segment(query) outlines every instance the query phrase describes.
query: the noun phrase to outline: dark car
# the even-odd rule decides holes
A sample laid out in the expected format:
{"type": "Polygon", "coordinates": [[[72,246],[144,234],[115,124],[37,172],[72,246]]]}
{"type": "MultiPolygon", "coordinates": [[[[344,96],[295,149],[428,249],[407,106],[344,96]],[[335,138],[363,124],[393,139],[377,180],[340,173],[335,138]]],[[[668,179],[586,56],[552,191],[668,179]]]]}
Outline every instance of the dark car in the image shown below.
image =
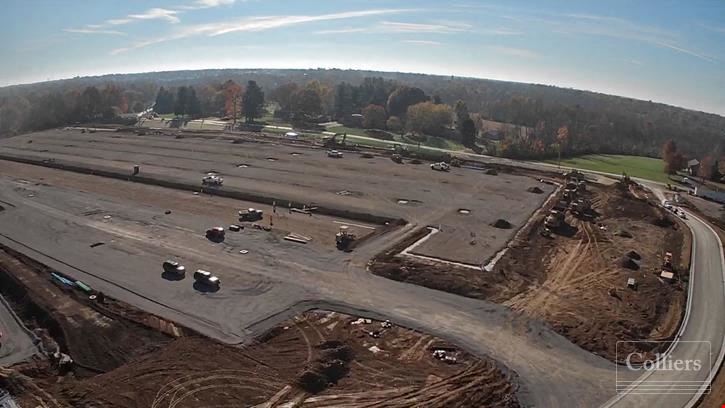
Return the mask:
{"type": "Polygon", "coordinates": [[[185,267],[178,262],[170,260],[166,260],[163,264],[163,266],[164,272],[177,275],[182,277],[185,276],[185,267]]]}

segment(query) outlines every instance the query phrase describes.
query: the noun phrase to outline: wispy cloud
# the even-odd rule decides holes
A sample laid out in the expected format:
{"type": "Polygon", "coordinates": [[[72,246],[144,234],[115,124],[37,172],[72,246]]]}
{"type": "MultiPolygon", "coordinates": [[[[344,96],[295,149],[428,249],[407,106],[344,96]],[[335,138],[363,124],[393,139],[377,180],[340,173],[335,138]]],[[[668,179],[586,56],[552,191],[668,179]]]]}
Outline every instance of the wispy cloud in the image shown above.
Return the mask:
{"type": "Polygon", "coordinates": [[[498,28],[496,29],[488,29],[478,30],[475,32],[482,34],[488,35],[505,36],[515,36],[524,35],[524,32],[516,30],[513,30],[505,28],[498,28]]]}
{"type": "Polygon", "coordinates": [[[403,43],[405,43],[419,45],[437,46],[442,45],[441,43],[437,41],[423,40],[404,40],[403,43]]]}
{"type": "Polygon", "coordinates": [[[698,24],[702,27],[710,31],[716,32],[717,33],[721,33],[725,34],[725,26],[714,26],[706,24],[698,24]]]}
{"type": "Polygon", "coordinates": [[[228,6],[234,4],[237,0],[195,0],[191,5],[187,5],[179,6],[178,9],[183,10],[194,10],[212,8],[223,6],[228,6]]]}
{"type": "Polygon", "coordinates": [[[425,33],[434,34],[447,34],[463,32],[471,30],[472,26],[468,24],[460,22],[430,23],[413,23],[403,22],[383,21],[367,27],[347,28],[315,31],[315,34],[341,34],[364,33],[372,34],[376,33],[397,34],[425,33]]]}
{"type": "Polygon", "coordinates": [[[403,22],[382,21],[380,24],[383,29],[390,32],[415,33],[435,33],[442,34],[468,31],[471,29],[471,25],[464,23],[432,24],[411,23],[403,22]]]}
{"type": "Polygon", "coordinates": [[[489,46],[488,49],[492,51],[497,53],[516,57],[532,59],[535,58],[539,58],[541,55],[531,50],[519,48],[510,47],[502,46],[489,46]]]}
{"type": "Polygon", "coordinates": [[[149,46],[155,44],[197,36],[216,36],[238,32],[257,32],[314,22],[351,19],[380,15],[394,14],[414,10],[406,9],[372,9],[366,10],[316,15],[298,15],[253,17],[229,21],[225,21],[196,25],[186,26],[169,35],[156,38],[151,40],[139,42],[126,47],[115,49],[111,53],[116,54],[149,46]]]}
{"type": "Polygon", "coordinates": [[[178,11],[160,8],[152,8],[143,13],[139,14],[131,14],[127,16],[127,19],[134,20],[164,20],[170,23],[177,23],[181,20],[177,17],[178,11]]]}
{"type": "Polygon", "coordinates": [[[119,35],[123,36],[127,34],[119,31],[111,30],[106,30],[95,28],[80,28],[76,29],[72,28],[64,29],[62,30],[70,33],[87,34],[96,34],[115,35],[119,35]]]}
{"type": "Polygon", "coordinates": [[[325,35],[332,34],[340,34],[359,33],[368,32],[372,31],[368,28],[364,28],[360,27],[361,28],[348,28],[340,29],[324,30],[316,31],[315,34],[325,35]]]}

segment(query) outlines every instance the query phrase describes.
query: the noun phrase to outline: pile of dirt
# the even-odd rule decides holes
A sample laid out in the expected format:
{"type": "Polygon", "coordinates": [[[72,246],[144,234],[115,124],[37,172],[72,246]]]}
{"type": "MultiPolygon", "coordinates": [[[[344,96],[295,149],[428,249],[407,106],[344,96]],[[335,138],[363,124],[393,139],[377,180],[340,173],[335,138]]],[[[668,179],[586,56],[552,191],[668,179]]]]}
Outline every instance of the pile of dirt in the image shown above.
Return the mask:
{"type": "Polygon", "coordinates": [[[315,347],[320,351],[316,359],[302,371],[296,383],[301,388],[307,392],[314,394],[320,393],[330,385],[335,384],[346,375],[349,371],[348,363],[353,360],[354,354],[351,347],[340,341],[334,340],[324,342],[315,347]]]}
{"type": "Polygon", "coordinates": [[[669,217],[665,215],[656,218],[651,222],[655,225],[662,228],[669,228],[674,226],[675,222],[669,217]]]}
{"type": "Polygon", "coordinates": [[[497,170],[493,168],[490,168],[485,171],[485,174],[490,175],[498,175],[498,171],[497,170]]]}
{"type": "Polygon", "coordinates": [[[635,251],[633,249],[626,254],[626,258],[627,257],[634,260],[641,260],[641,255],[635,251]]]}
{"type": "Polygon", "coordinates": [[[492,227],[503,229],[508,229],[512,228],[512,224],[507,221],[503,219],[499,219],[490,225],[494,226],[492,227]]]}
{"type": "Polygon", "coordinates": [[[543,192],[544,191],[540,188],[536,186],[535,186],[527,189],[527,192],[538,194],[542,194],[543,192]]]}

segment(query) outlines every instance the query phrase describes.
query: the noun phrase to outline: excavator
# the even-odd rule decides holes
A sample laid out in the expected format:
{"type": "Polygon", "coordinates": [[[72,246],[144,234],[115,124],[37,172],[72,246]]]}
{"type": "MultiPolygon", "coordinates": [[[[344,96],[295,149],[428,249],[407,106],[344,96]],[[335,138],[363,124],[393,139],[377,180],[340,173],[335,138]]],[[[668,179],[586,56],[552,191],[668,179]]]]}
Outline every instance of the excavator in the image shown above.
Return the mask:
{"type": "Polygon", "coordinates": [[[350,247],[357,237],[349,231],[349,227],[344,225],[339,227],[341,228],[335,237],[336,239],[336,245],[337,249],[345,251],[349,250],[350,247]]]}
{"type": "Polygon", "coordinates": [[[323,146],[326,148],[334,148],[342,146],[345,146],[346,142],[346,133],[336,133],[331,136],[327,136],[323,138],[323,146]],[[338,142],[337,138],[341,136],[342,141],[338,142]]]}

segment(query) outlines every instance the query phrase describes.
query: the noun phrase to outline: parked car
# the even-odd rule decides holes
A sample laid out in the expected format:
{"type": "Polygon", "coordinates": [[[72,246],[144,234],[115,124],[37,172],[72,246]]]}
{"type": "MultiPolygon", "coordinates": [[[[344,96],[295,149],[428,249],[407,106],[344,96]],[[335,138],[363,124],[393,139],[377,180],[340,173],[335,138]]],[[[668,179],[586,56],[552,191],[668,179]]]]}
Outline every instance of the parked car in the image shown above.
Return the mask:
{"type": "Polygon", "coordinates": [[[176,261],[170,260],[166,260],[163,264],[163,268],[165,272],[181,276],[181,277],[185,276],[185,267],[178,262],[176,261]]]}
{"type": "Polygon", "coordinates": [[[450,170],[450,166],[447,163],[443,162],[437,162],[439,163],[435,163],[431,164],[431,169],[438,171],[448,171],[450,170]]]}
{"type": "Polygon", "coordinates": [[[220,279],[212,274],[211,272],[199,269],[194,273],[194,277],[195,281],[208,286],[218,289],[220,286],[220,279]]]}
{"type": "Polygon", "coordinates": [[[343,157],[343,153],[337,150],[328,150],[327,153],[328,157],[335,158],[341,158],[343,157]]]}
{"type": "Polygon", "coordinates": [[[206,236],[209,240],[216,241],[223,241],[225,237],[225,231],[223,227],[215,227],[208,229],[206,232],[206,236]]]}

